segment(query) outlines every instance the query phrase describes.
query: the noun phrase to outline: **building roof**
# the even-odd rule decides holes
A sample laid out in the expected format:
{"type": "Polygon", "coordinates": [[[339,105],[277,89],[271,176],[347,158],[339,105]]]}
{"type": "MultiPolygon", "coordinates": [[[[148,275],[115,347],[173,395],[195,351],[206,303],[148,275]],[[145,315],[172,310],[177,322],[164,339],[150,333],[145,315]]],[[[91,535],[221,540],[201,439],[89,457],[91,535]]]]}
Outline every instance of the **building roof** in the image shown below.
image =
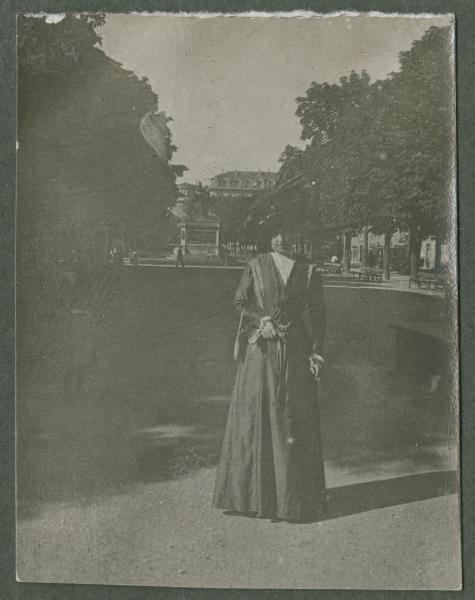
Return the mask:
{"type": "Polygon", "coordinates": [[[198,185],[185,182],[181,182],[183,183],[178,183],[177,186],[180,189],[186,189],[195,190],[199,189],[199,186],[198,185]]]}
{"type": "Polygon", "coordinates": [[[221,177],[231,177],[254,178],[268,178],[273,179],[277,177],[278,173],[274,172],[264,171],[229,171],[227,172],[220,173],[213,178],[213,179],[221,177]]]}
{"type": "Polygon", "coordinates": [[[185,216],[181,218],[178,224],[180,225],[201,226],[207,226],[214,227],[219,226],[220,220],[216,215],[212,214],[208,214],[207,216],[199,216],[189,217],[185,216]]]}

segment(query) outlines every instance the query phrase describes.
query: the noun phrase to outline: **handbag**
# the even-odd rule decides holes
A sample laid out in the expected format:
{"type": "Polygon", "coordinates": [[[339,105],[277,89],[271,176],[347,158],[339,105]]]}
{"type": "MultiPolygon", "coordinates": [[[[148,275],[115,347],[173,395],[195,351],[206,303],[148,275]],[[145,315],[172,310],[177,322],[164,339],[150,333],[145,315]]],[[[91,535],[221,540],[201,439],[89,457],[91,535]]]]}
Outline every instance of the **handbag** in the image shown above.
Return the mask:
{"type": "Polygon", "coordinates": [[[234,359],[239,361],[242,352],[243,344],[242,342],[246,332],[242,328],[243,318],[244,314],[244,310],[241,311],[239,324],[235,340],[234,347],[234,359]]]}

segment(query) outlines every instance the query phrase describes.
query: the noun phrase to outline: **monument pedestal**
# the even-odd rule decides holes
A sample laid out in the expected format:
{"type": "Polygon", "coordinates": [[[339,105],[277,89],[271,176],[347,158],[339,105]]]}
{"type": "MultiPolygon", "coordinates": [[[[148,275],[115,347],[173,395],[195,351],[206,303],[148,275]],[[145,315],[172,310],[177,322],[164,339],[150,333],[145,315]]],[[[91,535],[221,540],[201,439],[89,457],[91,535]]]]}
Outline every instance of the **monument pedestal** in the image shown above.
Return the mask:
{"type": "Polygon", "coordinates": [[[184,256],[200,262],[209,262],[219,257],[219,219],[213,215],[209,215],[205,217],[184,220],[179,223],[181,242],[184,256]]]}

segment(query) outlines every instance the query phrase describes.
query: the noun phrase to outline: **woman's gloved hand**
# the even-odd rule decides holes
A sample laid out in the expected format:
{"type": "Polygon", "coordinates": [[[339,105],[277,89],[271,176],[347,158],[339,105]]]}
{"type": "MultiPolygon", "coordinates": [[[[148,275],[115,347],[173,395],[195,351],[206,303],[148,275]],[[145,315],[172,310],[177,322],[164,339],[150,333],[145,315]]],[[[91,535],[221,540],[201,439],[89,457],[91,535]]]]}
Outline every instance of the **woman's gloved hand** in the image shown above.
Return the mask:
{"type": "Polygon", "coordinates": [[[261,319],[260,326],[260,330],[261,334],[264,339],[274,339],[277,335],[277,330],[275,326],[270,317],[265,317],[261,319]]]}
{"type": "Polygon", "coordinates": [[[315,353],[312,353],[309,358],[309,362],[310,370],[314,377],[315,381],[319,381],[320,377],[321,371],[325,362],[322,356],[315,353]]]}

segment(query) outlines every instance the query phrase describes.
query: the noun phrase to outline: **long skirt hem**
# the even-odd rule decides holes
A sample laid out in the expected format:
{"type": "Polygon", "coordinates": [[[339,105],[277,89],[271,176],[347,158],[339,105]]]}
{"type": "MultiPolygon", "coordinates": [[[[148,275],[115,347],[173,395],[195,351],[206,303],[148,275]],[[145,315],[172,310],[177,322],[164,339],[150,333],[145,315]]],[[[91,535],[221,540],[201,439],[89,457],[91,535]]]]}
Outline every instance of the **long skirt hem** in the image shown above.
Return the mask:
{"type": "Polygon", "coordinates": [[[269,519],[281,521],[300,523],[309,523],[318,521],[324,518],[326,514],[326,505],[323,501],[316,509],[311,512],[303,513],[288,513],[284,514],[277,512],[262,511],[239,507],[238,507],[231,503],[222,503],[218,504],[213,502],[212,506],[217,509],[219,509],[234,515],[264,519],[269,519]]]}
{"type": "Polygon", "coordinates": [[[321,441],[317,385],[309,372],[307,359],[308,353],[296,344],[290,344],[285,353],[285,361],[281,360],[281,351],[276,344],[269,343],[264,348],[249,346],[243,362],[239,365],[229,412],[218,469],[213,500],[213,505],[224,510],[273,516],[280,519],[300,521],[318,517],[325,495],[325,480],[321,441]]]}

